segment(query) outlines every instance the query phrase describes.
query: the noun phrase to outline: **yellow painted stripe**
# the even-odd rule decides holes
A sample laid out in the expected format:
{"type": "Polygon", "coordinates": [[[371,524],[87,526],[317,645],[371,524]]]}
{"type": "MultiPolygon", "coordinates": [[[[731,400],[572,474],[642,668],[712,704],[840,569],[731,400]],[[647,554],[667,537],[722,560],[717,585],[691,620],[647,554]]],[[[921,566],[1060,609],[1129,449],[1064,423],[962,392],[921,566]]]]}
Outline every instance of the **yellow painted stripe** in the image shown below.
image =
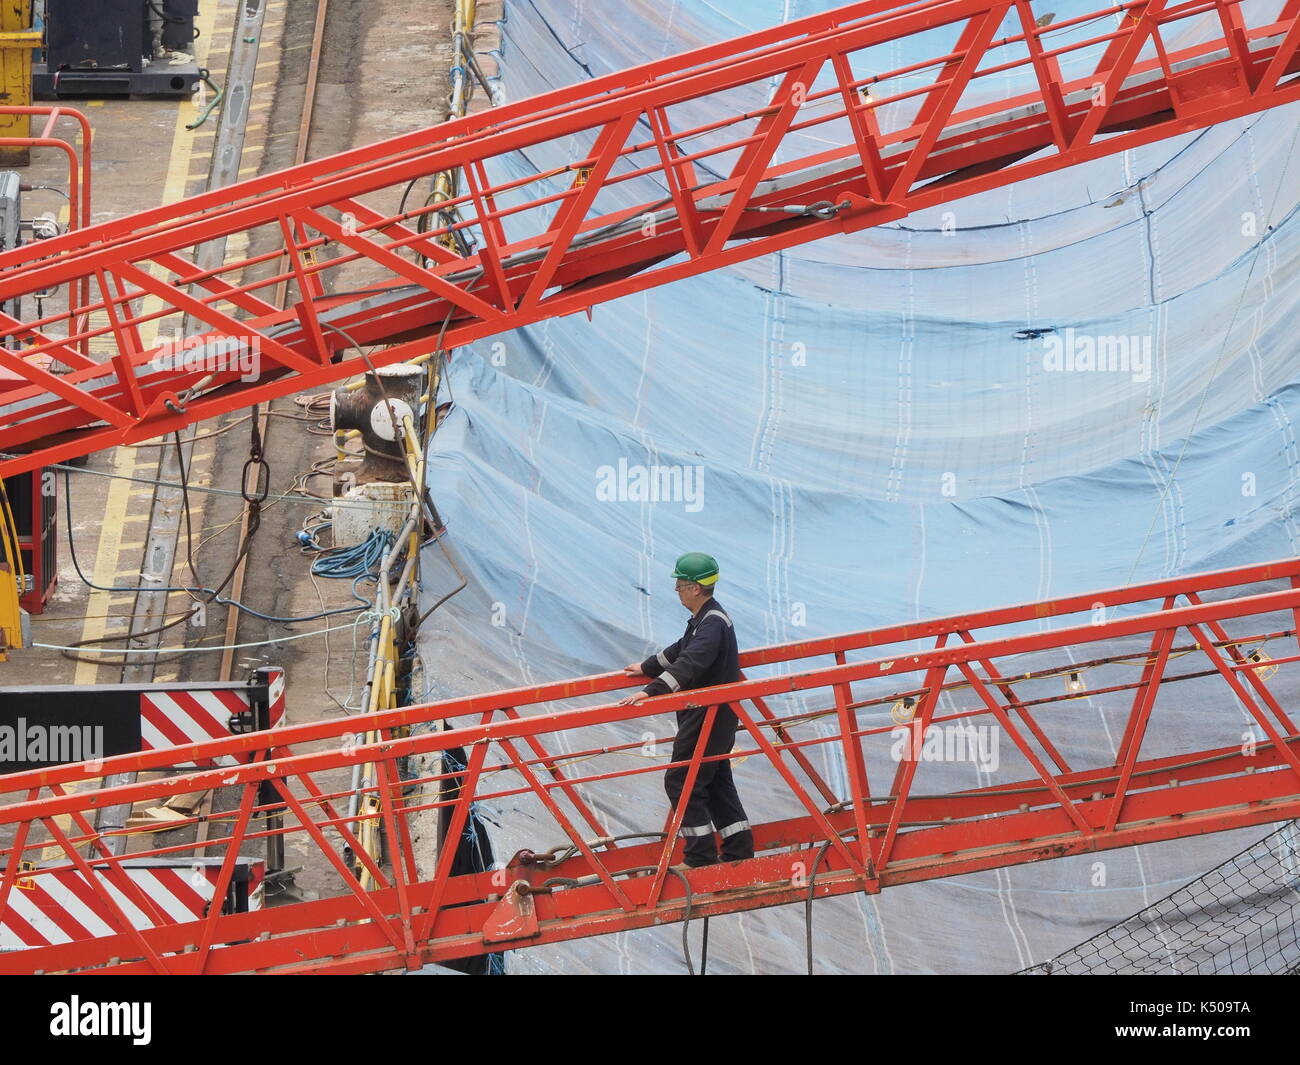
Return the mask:
{"type": "MultiPolygon", "coordinates": [[[[118,568],[123,526],[132,486],[131,481],[113,480],[109,485],[99,537],[93,579],[95,584],[103,586],[112,584],[118,568]]],[[[93,616],[83,623],[81,640],[97,639],[105,635],[107,627],[105,619],[94,616],[111,613],[111,593],[97,590],[90,593],[85,614],[93,616]]],[[[89,662],[78,661],[73,682],[78,685],[98,683],[100,667],[89,662]]],[[[134,468],[134,455],[127,449],[118,448],[114,455],[113,473],[128,476],[134,468]]]]}
{"type": "MultiPolygon", "coordinates": [[[[111,585],[120,574],[123,526],[130,521],[148,521],[148,514],[126,514],[135,489],[143,489],[147,507],[148,487],[114,479],[109,486],[96,554],[94,582],[99,585],[111,585]]],[[[184,100],[178,104],[161,203],[171,203],[182,199],[194,149],[193,136],[183,127],[195,118],[193,106],[184,100]]],[[[82,640],[95,639],[106,635],[106,619],[93,616],[112,613],[115,596],[110,592],[95,590],[88,596],[86,614],[92,618],[83,623],[82,640]]],[[[200,66],[205,67],[216,18],[214,5],[204,5],[195,23],[200,32],[196,58],[200,66]]],[[[120,476],[134,475],[139,451],[128,448],[117,448],[113,458],[113,473],[120,476]]],[[[115,671],[120,667],[103,667],[87,662],[77,662],[74,679],[76,685],[99,683],[100,668],[109,668],[115,671]]],[[[152,347],[157,335],[157,322],[148,322],[141,330],[145,346],[152,347]]],[[[157,297],[149,297],[141,305],[147,313],[162,308],[157,297]]]]}

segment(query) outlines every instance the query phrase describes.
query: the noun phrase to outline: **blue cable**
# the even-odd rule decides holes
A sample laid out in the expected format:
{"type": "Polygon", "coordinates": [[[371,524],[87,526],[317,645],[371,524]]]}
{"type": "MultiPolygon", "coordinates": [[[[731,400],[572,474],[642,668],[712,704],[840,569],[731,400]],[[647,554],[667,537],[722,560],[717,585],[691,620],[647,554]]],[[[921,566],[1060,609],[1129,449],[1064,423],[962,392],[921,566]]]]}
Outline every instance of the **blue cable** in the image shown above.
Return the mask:
{"type": "Polygon", "coordinates": [[[328,578],[357,580],[370,575],[378,569],[394,538],[390,532],[376,529],[372,531],[365,541],[351,547],[336,549],[323,554],[313,562],[311,569],[313,575],[328,578]]]}

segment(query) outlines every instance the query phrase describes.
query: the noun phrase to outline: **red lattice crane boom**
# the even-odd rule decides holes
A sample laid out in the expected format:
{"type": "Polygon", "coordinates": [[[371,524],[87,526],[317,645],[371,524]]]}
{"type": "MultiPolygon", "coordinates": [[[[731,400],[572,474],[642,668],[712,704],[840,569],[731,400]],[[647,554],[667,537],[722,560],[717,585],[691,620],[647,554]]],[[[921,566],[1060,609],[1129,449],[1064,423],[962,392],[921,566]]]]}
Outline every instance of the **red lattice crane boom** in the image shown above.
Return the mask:
{"type": "MultiPolygon", "coordinates": [[[[29,893],[46,878],[82,876],[81,903],[114,933],[88,938],[69,926],[32,949],[0,953],[0,974],[99,968],[112,972],[372,972],[854,892],[1300,817],[1300,737],[1269,679],[1300,664],[1300,560],[1284,561],[772,647],[742,654],[743,681],[624,706],[608,700],[632,678],[608,674],[383,711],[363,718],[377,740],[357,744],[358,718],[315,722],[164,750],[0,777],[0,928],[32,917],[29,893]],[[194,843],[152,847],[115,857],[91,825],[98,808],[221,787],[224,805],[208,815],[207,855],[221,858],[213,898],[224,898],[242,849],[273,834],[324,857],[341,884],[331,898],[181,921],[158,911],[125,874],[124,861],[187,855],[194,843]],[[661,788],[674,710],[726,702],[737,710],[740,787],[770,812],[753,822],[757,857],[678,874],[680,811],[665,814],[661,788]],[[493,872],[454,875],[455,846],[421,852],[413,842],[414,818],[445,815],[447,840],[460,840],[475,803],[511,806],[515,828],[531,815],[543,853],[524,851],[493,872]],[[987,727],[997,729],[1006,749],[982,787],[928,757],[918,739],[987,727]],[[90,778],[229,758],[241,764],[94,790],[90,778]],[[355,765],[373,766],[364,806],[350,814],[326,781],[355,765]],[[1122,738],[1113,752],[1070,718],[1103,707],[1123,719],[1122,738]],[[382,823],[391,862],[382,868],[358,841],[365,821],[382,823]],[[602,810],[614,810],[642,836],[617,835],[602,810]],[[832,754],[844,769],[834,784],[823,770],[832,754]],[[400,773],[403,758],[424,756],[413,775],[400,773]],[[441,766],[426,759],[448,751],[464,757],[441,766]]],[[[698,746],[687,766],[687,794],[704,755],[698,746]]]]}
{"type": "Polygon", "coordinates": [[[0,477],[116,444],[148,439],[220,413],[344,378],[366,369],[355,345],[387,345],[372,360],[379,365],[457,345],[801,243],[902,218],[913,211],[1300,99],[1300,0],[1286,0],[1273,23],[1249,25],[1238,0],[1134,0],[1056,23],[1027,0],[869,0],[521,101],[0,255],[0,304],[22,298],[20,317],[0,314],[0,366],[25,382],[0,397],[0,477]],[[409,183],[448,170],[463,175],[463,191],[449,200],[403,211],[399,195],[409,183]],[[881,44],[901,41],[930,58],[893,71],[871,66],[881,44]],[[188,313],[209,330],[180,360],[168,335],[188,313]],[[503,178],[494,162],[513,153],[556,164],[524,178],[503,178]],[[32,295],[69,285],[72,304],[34,318],[32,295]],[[210,272],[195,266],[201,244],[230,240],[226,263],[210,272]],[[365,292],[337,292],[338,272],[358,262],[368,268],[365,292]],[[281,311],[270,295],[283,282],[294,288],[293,304],[281,311]],[[683,129],[680,115],[687,104],[710,120],[683,129]]]}

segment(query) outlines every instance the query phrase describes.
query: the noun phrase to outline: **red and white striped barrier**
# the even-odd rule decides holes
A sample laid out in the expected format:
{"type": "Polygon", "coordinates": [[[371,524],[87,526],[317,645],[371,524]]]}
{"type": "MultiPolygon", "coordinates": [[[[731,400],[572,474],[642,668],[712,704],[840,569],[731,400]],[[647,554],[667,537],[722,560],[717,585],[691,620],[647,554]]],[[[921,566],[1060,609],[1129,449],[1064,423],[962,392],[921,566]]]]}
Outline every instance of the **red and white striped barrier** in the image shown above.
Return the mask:
{"type": "MultiPolygon", "coordinates": [[[[42,864],[18,880],[0,917],[0,951],[7,952],[97,938],[115,933],[118,929],[100,891],[107,893],[138,930],[153,927],[157,923],[140,910],[123,892],[97,871],[97,890],[92,890],[79,871],[63,861],[42,864]]],[[[122,865],[131,881],[160,908],[168,923],[182,924],[205,917],[214,894],[222,863],[220,858],[168,859],[148,858],[123,861],[122,865]]],[[[259,910],[264,906],[265,860],[239,857],[229,894],[232,913],[259,910]]]]}
{"type": "MultiPolygon", "coordinates": [[[[282,724],[285,714],[286,673],[278,667],[260,667],[243,682],[201,685],[178,683],[148,685],[34,686],[0,688],[0,780],[11,773],[80,761],[94,763],[106,757],[196,745],[282,724]]],[[[240,764],[247,758],[227,756],[215,760],[210,756],[201,762],[176,763],[187,768],[224,768],[240,764]]]]}
{"type": "MultiPolygon", "coordinates": [[[[141,732],[142,750],[155,750],[228,737],[232,734],[230,718],[250,711],[251,699],[249,693],[241,690],[220,689],[187,691],[146,691],[141,693],[141,732]]],[[[285,673],[275,668],[269,687],[270,726],[274,727],[283,719],[285,704],[285,673]]],[[[178,767],[208,768],[239,764],[244,758],[227,756],[217,759],[206,759],[201,762],[178,763],[178,767]]]]}

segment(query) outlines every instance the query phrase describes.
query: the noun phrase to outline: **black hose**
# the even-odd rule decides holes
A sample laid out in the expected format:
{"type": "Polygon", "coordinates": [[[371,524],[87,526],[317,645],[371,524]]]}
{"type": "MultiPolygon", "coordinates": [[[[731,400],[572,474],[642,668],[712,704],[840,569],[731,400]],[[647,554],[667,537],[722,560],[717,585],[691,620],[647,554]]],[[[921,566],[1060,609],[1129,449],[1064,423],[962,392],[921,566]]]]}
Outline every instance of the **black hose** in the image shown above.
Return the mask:
{"type": "Polygon", "coordinates": [[[813,975],[813,950],[812,915],[815,884],[816,875],[823,860],[831,845],[829,840],[822,844],[816,856],[809,875],[808,892],[805,905],[807,966],[807,975],[813,975]]]}
{"type": "Polygon", "coordinates": [[[669,870],[680,879],[684,887],[686,895],[686,905],[683,920],[682,943],[684,957],[689,975],[696,975],[690,951],[688,935],[693,908],[693,892],[689,881],[679,868],[669,866],[669,870]]]}

